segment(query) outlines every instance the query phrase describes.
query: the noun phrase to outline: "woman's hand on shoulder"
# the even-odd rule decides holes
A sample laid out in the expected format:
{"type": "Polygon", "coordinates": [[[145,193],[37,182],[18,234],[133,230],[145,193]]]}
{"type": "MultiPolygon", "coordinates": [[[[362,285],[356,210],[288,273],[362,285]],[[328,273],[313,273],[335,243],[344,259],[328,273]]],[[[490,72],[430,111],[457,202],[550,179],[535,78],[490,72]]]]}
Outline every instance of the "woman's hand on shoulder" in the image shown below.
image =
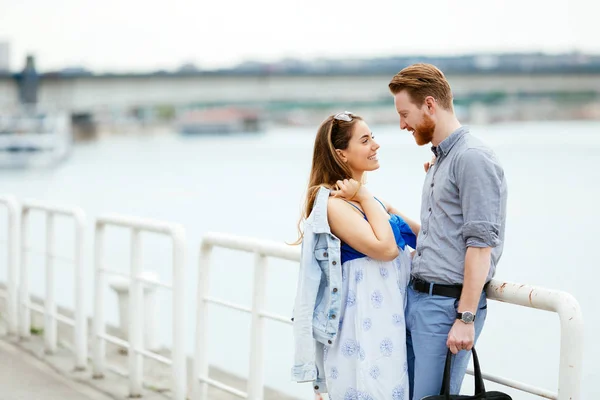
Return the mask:
{"type": "Polygon", "coordinates": [[[431,167],[435,164],[436,160],[436,156],[434,155],[431,160],[432,161],[426,162],[424,164],[424,169],[426,173],[428,172],[431,167]]]}
{"type": "Polygon", "coordinates": [[[336,189],[331,190],[331,196],[343,198],[347,200],[353,200],[359,202],[363,199],[370,196],[370,194],[366,188],[359,182],[353,179],[346,179],[342,180],[338,180],[336,183],[336,189]]]}

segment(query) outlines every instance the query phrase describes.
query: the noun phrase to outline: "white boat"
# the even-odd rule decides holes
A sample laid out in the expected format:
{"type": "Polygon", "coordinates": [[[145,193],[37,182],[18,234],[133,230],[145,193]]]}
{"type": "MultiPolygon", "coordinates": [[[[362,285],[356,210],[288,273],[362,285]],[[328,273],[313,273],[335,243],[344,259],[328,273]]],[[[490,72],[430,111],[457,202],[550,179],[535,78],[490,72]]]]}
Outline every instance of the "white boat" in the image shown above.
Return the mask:
{"type": "Polygon", "coordinates": [[[68,114],[63,112],[46,112],[24,109],[16,113],[0,114],[0,168],[20,168],[53,166],[65,159],[70,152],[72,140],[72,133],[70,120],[68,114]]]}

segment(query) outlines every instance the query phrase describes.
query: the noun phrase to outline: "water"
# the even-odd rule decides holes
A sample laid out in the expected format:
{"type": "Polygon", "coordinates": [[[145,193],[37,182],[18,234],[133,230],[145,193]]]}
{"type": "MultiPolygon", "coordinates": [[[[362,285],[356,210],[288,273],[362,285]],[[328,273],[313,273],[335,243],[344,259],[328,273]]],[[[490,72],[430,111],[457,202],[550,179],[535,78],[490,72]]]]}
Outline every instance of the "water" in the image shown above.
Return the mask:
{"type": "MultiPolygon", "coordinates": [[[[313,129],[277,129],[258,136],[199,137],[161,136],[145,137],[112,137],[93,143],[77,144],[69,161],[50,171],[1,171],[2,192],[63,205],[80,205],[88,214],[86,270],[86,309],[92,315],[92,252],[93,219],[106,211],[183,223],[186,229],[188,245],[186,303],[186,343],[189,354],[193,353],[198,246],[202,233],[217,231],[281,241],[295,241],[296,226],[310,165],[314,133],[313,129]]],[[[474,131],[494,148],[504,164],[509,186],[508,215],[505,250],[495,278],[571,292],[580,302],[585,320],[585,350],[582,398],[596,398],[598,394],[600,347],[594,337],[600,328],[600,318],[593,295],[600,275],[597,269],[597,245],[600,220],[600,169],[600,122],[551,122],[472,127],[474,131]]],[[[556,314],[490,302],[488,319],[478,346],[483,370],[556,391],[558,377],[559,325],[556,314]]],[[[412,217],[418,217],[424,161],[431,159],[428,147],[418,148],[409,134],[391,126],[372,126],[380,148],[381,169],[369,175],[370,190],[412,217]]],[[[211,305],[209,334],[210,362],[241,375],[248,375],[250,316],[211,305]]],[[[311,387],[288,382],[293,350],[290,327],[268,321],[265,333],[265,376],[267,384],[303,398],[311,398],[311,387]]],[[[251,304],[252,256],[217,249],[211,279],[211,295],[230,301],[251,304]]],[[[297,270],[293,263],[273,260],[269,265],[267,288],[267,311],[291,315],[297,270]]],[[[170,282],[170,246],[165,238],[144,234],[144,266],[170,282]]],[[[125,270],[129,257],[129,235],[125,229],[112,228],[107,231],[108,267],[125,270]]],[[[170,344],[171,299],[168,292],[159,291],[157,336],[162,343],[170,344]]],[[[59,304],[73,305],[71,265],[61,262],[56,265],[59,304]]],[[[42,294],[44,290],[43,257],[35,253],[31,258],[31,291],[42,294]]],[[[57,220],[59,254],[70,255],[73,233],[69,220],[57,220]]],[[[31,236],[33,247],[43,252],[43,218],[33,213],[31,236]]],[[[107,320],[118,322],[116,296],[107,288],[107,320]]],[[[4,256],[0,261],[0,281],[7,279],[4,256]]],[[[508,390],[517,399],[535,398],[508,390]]],[[[472,379],[466,379],[465,387],[470,393],[472,379]]]]}

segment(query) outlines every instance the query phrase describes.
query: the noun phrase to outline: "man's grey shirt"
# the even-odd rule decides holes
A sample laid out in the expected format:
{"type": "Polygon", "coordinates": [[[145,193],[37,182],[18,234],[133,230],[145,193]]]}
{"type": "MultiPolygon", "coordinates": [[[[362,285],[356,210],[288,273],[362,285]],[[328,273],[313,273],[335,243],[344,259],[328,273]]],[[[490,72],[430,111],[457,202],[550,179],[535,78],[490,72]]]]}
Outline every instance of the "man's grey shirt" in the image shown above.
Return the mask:
{"type": "Polygon", "coordinates": [[[494,276],[496,267],[503,251],[506,215],[507,187],[503,169],[493,151],[481,141],[470,134],[468,128],[460,127],[436,147],[437,160],[427,173],[422,193],[421,228],[417,241],[416,253],[413,260],[412,275],[430,282],[446,284],[462,284],[464,280],[464,266],[467,247],[492,247],[491,262],[487,282],[494,276]]]}

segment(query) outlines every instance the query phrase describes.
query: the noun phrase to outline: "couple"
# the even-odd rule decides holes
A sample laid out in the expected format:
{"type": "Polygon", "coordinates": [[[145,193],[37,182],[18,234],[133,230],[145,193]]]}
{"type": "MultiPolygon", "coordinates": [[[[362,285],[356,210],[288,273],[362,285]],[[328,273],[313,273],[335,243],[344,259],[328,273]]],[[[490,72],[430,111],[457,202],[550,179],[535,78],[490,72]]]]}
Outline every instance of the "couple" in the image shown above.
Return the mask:
{"type": "Polygon", "coordinates": [[[372,195],[363,184],[365,172],[379,169],[377,151],[379,147],[367,125],[359,116],[346,112],[330,116],[320,126],[316,137],[306,204],[299,279],[294,311],[295,360],[291,378],[298,382],[312,381],[316,393],[328,392],[330,400],[419,400],[426,396],[439,394],[447,350],[454,352],[450,393],[459,393],[473,345],[481,332],[486,316],[485,286],[493,276],[503,248],[507,191],[503,169],[492,151],[461,125],[454,114],[451,89],[442,72],[430,64],[415,64],[400,71],[389,84],[400,119],[400,129],[411,131],[418,145],[432,144],[436,161],[425,165],[427,171],[422,194],[421,224],[414,222],[384,201],[372,195]]]}

